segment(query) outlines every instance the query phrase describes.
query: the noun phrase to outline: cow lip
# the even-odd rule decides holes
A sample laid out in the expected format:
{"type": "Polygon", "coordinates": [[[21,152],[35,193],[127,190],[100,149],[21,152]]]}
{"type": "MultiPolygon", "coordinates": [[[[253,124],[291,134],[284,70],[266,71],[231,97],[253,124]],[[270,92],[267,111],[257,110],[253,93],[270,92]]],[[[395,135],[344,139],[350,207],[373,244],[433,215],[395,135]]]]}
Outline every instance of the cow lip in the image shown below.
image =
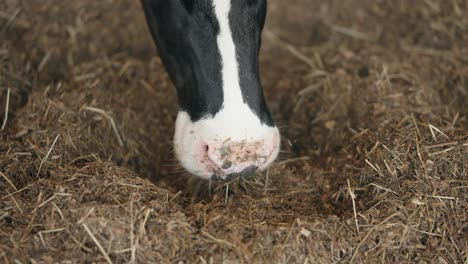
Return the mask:
{"type": "Polygon", "coordinates": [[[251,166],[246,168],[240,172],[236,173],[231,173],[227,175],[225,180],[232,180],[241,177],[243,178],[248,177],[255,175],[255,174],[258,169],[258,167],[254,165],[251,166]]]}
{"type": "Polygon", "coordinates": [[[240,178],[244,178],[254,176],[259,167],[254,165],[253,165],[246,168],[240,172],[232,173],[224,173],[224,172],[221,174],[213,173],[211,179],[217,181],[231,181],[240,178]]]}
{"type": "Polygon", "coordinates": [[[230,170],[224,170],[216,165],[212,160],[208,158],[209,161],[212,168],[212,175],[209,179],[217,181],[215,180],[229,181],[241,177],[245,178],[254,175],[256,171],[261,171],[268,167],[271,163],[270,159],[271,159],[272,155],[276,152],[279,147],[274,147],[267,155],[263,155],[256,161],[263,159],[262,165],[256,164],[255,163],[239,172],[227,172],[230,170]]]}

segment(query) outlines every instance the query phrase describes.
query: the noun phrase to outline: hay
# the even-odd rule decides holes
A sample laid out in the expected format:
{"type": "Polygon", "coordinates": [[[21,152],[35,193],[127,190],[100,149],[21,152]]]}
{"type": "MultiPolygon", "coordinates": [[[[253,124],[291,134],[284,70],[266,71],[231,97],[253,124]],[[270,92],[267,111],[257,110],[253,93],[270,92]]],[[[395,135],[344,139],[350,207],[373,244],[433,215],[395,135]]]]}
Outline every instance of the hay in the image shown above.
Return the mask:
{"type": "Polygon", "coordinates": [[[270,107],[281,128],[284,148],[280,159],[269,170],[254,177],[223,182],[208,182],[186,175],[174,159],[171,148],[174,120],[177,109],[175,93],[155,53],[138,1],[44,1],[39,5],[32,5],[27,1],[7,0],[0,4],[0,123],[6,125],[0,136],[0,263],[96,262],[101,263],[216,263],[220,262],[335,263],[432,263],[466,263],[468,259],[468,108],[465,101],[468,95],[467,5],[466,1],[313,1],[307,0],[271,1],[261,58],[263,83],[270,107]]]}

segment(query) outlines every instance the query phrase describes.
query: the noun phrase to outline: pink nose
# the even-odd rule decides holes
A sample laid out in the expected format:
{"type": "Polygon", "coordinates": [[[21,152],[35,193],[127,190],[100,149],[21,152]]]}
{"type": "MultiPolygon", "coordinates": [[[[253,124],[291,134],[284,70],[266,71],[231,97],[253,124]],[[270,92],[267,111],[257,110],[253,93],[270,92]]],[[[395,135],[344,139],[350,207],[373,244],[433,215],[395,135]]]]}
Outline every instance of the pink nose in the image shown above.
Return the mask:
{"type": "Polygon", "coordinates": [[[207,146],[207,155],[216,167],[218,176],[223,178],[235,174],[252,174],[258,168],[264,167],[264,166],[268,161],[273,152],[272,146],[269,147],[261,141],[256,142],[241,143],[235,142],[226,142],[219,147],[207,146]]]}

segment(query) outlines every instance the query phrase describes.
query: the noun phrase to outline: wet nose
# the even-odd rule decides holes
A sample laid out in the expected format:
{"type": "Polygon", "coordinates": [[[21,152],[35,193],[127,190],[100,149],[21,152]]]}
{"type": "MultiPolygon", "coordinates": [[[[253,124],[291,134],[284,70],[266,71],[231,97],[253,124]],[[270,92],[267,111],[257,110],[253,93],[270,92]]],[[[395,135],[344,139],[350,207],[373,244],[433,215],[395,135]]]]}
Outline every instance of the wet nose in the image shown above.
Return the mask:
{"type": "Polygon", "coordinates": [[[217,147],[213,144],[207,146],[207,155],[216,167],[221,177],[225,177],[229,175],[237,175],[244,174],[244,172],[249,172],[249,174],[253,174],[256,170],[258,168],[264,167],[265,163],[269,160],[269,157],[274,153],[270,143],[269,145],[262,141],[255,142],[226,142],[217,147]]]}

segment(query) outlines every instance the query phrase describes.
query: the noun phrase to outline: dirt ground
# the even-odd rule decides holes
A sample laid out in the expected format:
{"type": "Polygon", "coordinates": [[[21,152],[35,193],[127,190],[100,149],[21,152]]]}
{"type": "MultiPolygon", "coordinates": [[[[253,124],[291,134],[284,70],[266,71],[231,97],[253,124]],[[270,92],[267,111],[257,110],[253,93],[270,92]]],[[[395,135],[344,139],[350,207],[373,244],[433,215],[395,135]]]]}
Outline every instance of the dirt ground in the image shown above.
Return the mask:
{"type": "Polygon", "coordinates": [[[277,162],[267,171],[253,177],[229,182],[207,182],[187,175],[175,161],[171,147],[177,104],[175,91],[159,61],[138,0],[69,1],[57,0],[1,0],[0,6],[0,125],[6,124],[0,135],[0,263],[303,263],[468,263],[468,1],[346,0],[270,0],[261,56],[262,81],[269,106],[281,129],[283,151],[277,162]]]}

